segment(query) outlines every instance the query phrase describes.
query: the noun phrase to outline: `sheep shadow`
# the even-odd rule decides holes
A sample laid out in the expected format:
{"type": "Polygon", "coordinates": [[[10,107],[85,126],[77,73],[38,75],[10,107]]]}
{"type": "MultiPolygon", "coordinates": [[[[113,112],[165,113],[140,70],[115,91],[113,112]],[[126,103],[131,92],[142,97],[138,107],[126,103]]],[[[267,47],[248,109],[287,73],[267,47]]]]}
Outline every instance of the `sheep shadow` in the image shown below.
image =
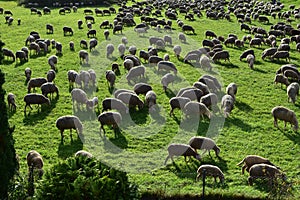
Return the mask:
{"type": "Polygon", "coordinates": [[[280,129],[279,129],[288,139],[294,142],[294,143],[299,145],[300,143],[300,136],[298,132],[291,132],[293,133],[289,132],[283,131],[280,129]]]}
{"type": "Polygon", "coordinates": [[[56,53],[55,55],[60,58],[61,57],[63,56],[63,53],[56,53]]]}
{"type": "Polygon", "coordinates": [[[131,108],[129,109],[129,113],[131,118],[134,123],[139,125],[141,124],[145,124],[147,121],[147,117],[149,113],[149,111],[146,106],[144,107],[142,108],[144,109],[138,110],[131,108]]]}
{"type": "Polygon", "coordinates": [[[223,62],[223,63],[219,61],[216,61],[215,63],[225,67],[228,68],[238,68],[240,67],[230,62],[223,62]]]}
{"type": "Polygon", "coordinates": [[[181,122],[180,124],[180,128],[183,130],[193,132],[191,131],[195,131],[198,133],[196,134],[206,133],[208,129],[210,122],[208,118],[206,116],[203,120],[203,118],[199,116],[187,117],[185,116],[181,122]]]}
{"type": "Polygon", "coordinates": [[[82,150],[83,146],[83,144],[79,137],[74,142],[74,140],[72,141],[68,144],[64,144],[64,142],[61,142],[58,147],[57,153],[59,158],[66,159],[66,158],[74,156],[74,155],[77,151],[82,150]]]}
{"type": "Polygon", "coordinates": [[[44,105],[39,106],[35,105],[32,105],[33,109],[32,110],[27,106],[26,113],[24,109],[24,117],[23,122],[25,126],[28,125],[33,125],[39,123],[39,121],[42,121],[51,113],[52,109],[56,107],[56,104],[57,100],[51,102],[50,106],[44,105]],[[32,115],[31,112],[32,111],[34,112],[32,115]],[[34,108],[34,107],[38,107],[39,108],[34,108]],[[31,110],[29,111],[28,111],[29,109],[31,110]]]}
{"type": "Polygon", "coordinates": [[[128,146],[128,141],[127,141],[125,136],[121,133],[120,129],[116,129],[114,132],[115,136],[114,138],[109,138],[110,141],[116,146],[122,149],[126,149],[128,146]]]}
{"type": "Polygon", "coordinates": [[[10,60],[2,60],[2,63],[0,64],[5,65],[10,65],[16,61],[10,60]]]}
{"type": "Polygon", "coordinates": [[[92,50],[94,51],[91,51],[91,54],[94,56],[99,56],[100,54],[100,52],[96,50],[92,50]]]}
{"type": "Polygon", "coordinates": [[[7,111],[8,115],[8,118],[11,118],[16,112],[16,110],[12,109],[12,110],[8,108],[7,110],[8,112],[7,111]]]}
{"type": "Polygon", "coordinates": [[[225,125],[231,124],[232,125],[239,127],[244,131],[247,132],[251,132],[252,128],[249,124],[246,123],[242,120],[238,118],[232,117],[228,117],[227,119],[226,117],[225,125]]]}
{"type": "Polygon", "coordinates": [[[254,71],[266,74],[268,72],[261,69],[254,67],[253,70],[254,71]]]}
{"type": "Polygon", "coordinates": [[[245,103],[240,101],[236,101],[235,105],[239,110],[247,112],[252,112],[253,110],[253,108],[249,105],[245,103]]]}
{"type": "Polygon", "coordinates": [[[16,62],[15,67],[16,68],[25,64],[27,62],[22,62],[24,61],[20,62],[16,62]]]}
{"type": "Polygon", "coordinates": [[[171,89],[167,88],[165,92],[166,95],[170,100],[171,98],[177,96],[175,94],[171,89]]]}
{"type": "Polygon", "coordinates": [[[90,68],[91,65],[87,63],[84,63],[80,62],[81,66],[83,67],[90,68]]]}

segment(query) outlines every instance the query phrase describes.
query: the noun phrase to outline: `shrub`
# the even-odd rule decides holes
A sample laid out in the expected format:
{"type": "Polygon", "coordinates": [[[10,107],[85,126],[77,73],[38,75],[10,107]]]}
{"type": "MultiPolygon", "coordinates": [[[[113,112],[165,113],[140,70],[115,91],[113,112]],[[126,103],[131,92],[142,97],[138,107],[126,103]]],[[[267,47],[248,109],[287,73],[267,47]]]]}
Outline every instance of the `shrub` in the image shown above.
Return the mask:
{"type": "Polygon", "coordinates": [[[47,171],[36,190],[38,199],[90,199],[88,200],[97,199],[107,200],[116,199],[137,199],[138,195],[137,186],[128,182],[128,177],[126,173],[107,166],[93,158],[93,159],[80,156],[75,158],[73,157],[57,164],[47,171]]]}

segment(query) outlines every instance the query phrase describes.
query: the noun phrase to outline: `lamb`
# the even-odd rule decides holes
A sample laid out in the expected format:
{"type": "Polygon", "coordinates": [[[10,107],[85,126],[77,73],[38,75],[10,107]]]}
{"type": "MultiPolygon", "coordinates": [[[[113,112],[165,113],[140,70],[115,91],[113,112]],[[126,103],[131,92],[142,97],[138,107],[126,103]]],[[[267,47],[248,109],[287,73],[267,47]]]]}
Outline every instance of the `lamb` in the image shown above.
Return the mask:
{"type": "Polygon", "coordinates": [[[69,85],[72,85],[72,88],[75,81],[76,82],[78,83],[79,81],[79,85],[81,85],[80,78],[79,80],[79,75],[76,71],[72,70],[69,70],[67,73],[68,77],[69,85]]]}
{"type": "Polygon", "coordinates": [[[286,70],[285,70],[283,74],[284,74],[285,77],[290,78],[295,81],[299,81],[300,79],[300,75],[299,77],[298,73],[293,70],[288,69],[286,70]]]}
{"type": "Polygon", "coordinates": [[[194,115],[201,115],[199,116],[203,117],[203,113],[205,115],[210,119],[212,116],[211,112],[208,109],[205,105],[205,104],[197,102],[190,101],[192,102],[189,102],[184,106],[183,111],[186,117],[194,115]]]}
{"type": "Polygon", "coordinates": [[[165,92],[166,92],[167,89],[169,84],[174,82],[175,78],[175,76],[170,73],[168,73],[164,75],[161,79],[161,83],[165,92]]]}
{"type": "Polygon", "coordinates": [[[41,90],[43,95],[48,98],[47,94],[48,95],[50,93],[52,97],[53,92],[54,93],[56,93],[57,98],[59,95],[59,90],[57,86],[53,83],[52,82],[48,82],[41,85],[41,90]]]}
{"type": "Polygon", "coordinates": [[[207,105],[205,106],[209,108],[213,107],[217,107],[218,99],[217,95],[214,93],[210,93],[206,95],[204,95],[201,97],[199,102],[204,104],[207,105]]]}
{"type": "Polygon", "coordinates": [[[93,98],[87,101],[86,104],[87,108],[91,109],[95,109],[94,108],[96,105],[98,107],[98,111],[99,109],[98,104],[99,106],[99,101],[98,97],[93,97],[93,98]]]}
{"type": "Polygon", "coordinates": [[[152,90],[152,88],[149,84],[143,83],[138,83],[134,85],[134,91],[137,95],[142,94],[146,95],[147,92],[151,90],[152,90]]]}
{"type": "Polygon", "coordinates": [[[213,177],[215,182],[216,182],[216,178],[218,177],[220,181],[220,183],[223,183],[224,181],[224,175],[222,171],[221,171],[219,167],[213,165],[205,164],[206,165],[202,165],[198,168],[197,173],[196,181],[205,174],[207,176],[211,176],[213,177]]]}
{"type": "Polygon", "coordinates": [[[129,71],[130,69],[134,67],[134,62],[130,59],[125,59],[123,63],[125,69],[129,71]]]}
{"type": "Polygon", "coordinates": [[[166,35],[165,34],[164,39],[165,44],[170,44],[168,45],[172,46],[172,37],[168,35],[166,35]]]}
{"type": "Polygon", "coordinates": [[[176,76],[177,74],[177,69],[174,63],[169,61],[159,61],[157,65],[158,69],[158,71],[162,70],[173,71],[176,76]]]}
{"type": "Polygon", "coordinates": [[[253,70],[254,60],[255,62],[255,57],[251,54],[250,54],[248,55],[247,55],[246,59],[248,64],[251,70],[252,68],[253,70]]]}
{"type": "Polygon", "coordinates": [[[234,107],[234,102],[235,102],[234,98],[230,95],[227,94],[223,96],[221,102],[221,109],[222,107],[224,112],[225,118],[229,117],[230,114],[234,107]]]}
{"type": "Polygon", "coordinates": [[[84,150],[80,150],[78,151],[73,155],[76,157],[80,157],[78,156],[89,158],[93,158],[93,155],[89,152],[84,150]]]}
{"type": "Polygon", "coordinates": [[[73,104],[73,108],[74,110],[75,102],[77,103],[77,108],[80,109],[80,104],[85,104],[85,106],[87,101],[88,101],[87,95],[83,90],[78,88],[74,88],[71,92],[71,95],[73,104]]]}
{"type": "Polygon", "coordinates": [[[203,92],[201,90],[194,88],[193,89],[189,89],[184,91],[180,96],[182,97],[186,97],[190,99],[191,101],[196,100],[199,102],[201,97],[203,96],[203,92]]]}
{"type": "Polygon", "coordinates": [[[108,40],[109,35],[109,33],[110,35],[109,30],[105,30],[103,33],[106,41],[107,40],[108,40]]]}
{"type": "Polygon", "coordinates": [[[69,129],[70,131],[70,136],[72,142],[72,129],[73,129],[77,131],[77,135],[82,139],[84,138],[83,133],[83,126],[81,121],[77,116],[71,115],[66,115],[58,118],[55,123],[56,123],[56,127],[60,130],[61,136],[61,140],[63,143],[64,134],[63,134],[65,129],[69,129]]]}
{"type": "Polygon", "coordinates": [[[295,112],[285,107],[281,106],[277,106],[273,108],[271,112],[273,117],[274,117],[274,126],[277,127],[278,127],[277,119],[282,120],[283,120],[286,128],[286,123],[288,122],[292,125],[294,125],[293,129],[296,131],[298,130],[298,120],[297,120],[295,112]]]}
{"type": "Polygon", "coordinates": [[[290,62],[290,55],[288,51],[278,51],[273,55],[271,56],[271,60],[274,60],[276,58],[277,60],[282,59],[286,59],[287,62],[290,62]]]}
{"type": "Polygon", "coordinates": [[[51,69],[55,70],[56,71],[57,70],[55,65],[57,64],[58,58],[57,56],[53,55],[49,57],[48,60],[48,64],[50,65],[51,69]]]}
{"type": "Polygon", "coordinates": [[[122,120],[122,116],[118,112],[114,112],[110,111],[111,112],[105,112],[101,113],[98,117],[98,121],[99,121],[101,126],[100,127],[100,134],[102,128],[105,137],[105,132],[104,125],[112,125],[114,130],[116,130],[116,128],[118,128],[122,120]]]}
{"type": "Polygon", "coordinates": [[[170,59],[170,58],[169,54],[165,54],[163,57],[164,62],[165,61],[169,61],[170,59]]]}
{"type": "Polygon", "coordinates": [[[185,33],[180,33],[178,34],[178,38],[182,43],[186,43],[186,38],[184,34],[185,33]]]}
{"type": "Polygon", "coordinates": [[[165,160],[164,164],[166,165],[167,162],[170,157],[173,163],[174,162],[173,157],[176,156],[184,156],[186,163],[186,157],[191,157],[191,156],[199,160],[201,159],[199,155],[188,145],[184,144],[179,144],[173,143],[169,145],[167,149],[168,151],[168,155],[165,160]]]}
{"type": "Polygon", "coordinates": [[[145,77],[145,67],[143,66],[139,66],[131,68],[126,76],[126,78],[128,82],[129,84],[131,80],[137,77],[145,77]]]}
{"type": "Polygon", "coordinates": [[[109,86],[110,88],[114,87],[115,82],[116,78],[116,77],[115,73],[111,70],[107,70],[105,74],[106,75],[106,79],[109,83],[110,85],[109,86]]]}
{"type": "Polygon", "coordinates": [[[213,55],[212,60],[215,62],[220,60],[223,59],[226,61],[227,59],[230,63],[230,55],[228,51],[227,50],[223,50],[218,52],[217,52],[213,55]]]}
{"type": "Polygon", "coordinates": [[[114,109],[123,114],[125,113],[127,114],[129,113],[129,109],[128,108],[121,100],[114,98],[105,98],[102,102],[102,112],[107,111],[109,109],[114,109]]]}
{"type": "Polygon", "coordinates": [[[32,72],[30,68],[27,67],[24,72],[25,72],[26,82],[28,82],[30,80],[32,72]]]}
{"type": "Polygon", "coordinates": [[[172,115],[175,108],[179,108],[181,111],[187,103],[191,101],[189,98],[183,97],[174,97],[170,99],[169,103],[171,107],[170,116],[172,115]]]}
{"type": "Polygon", "coordinates": [[[123,59],[126,48],[127,47],[123,44],[119,44],[118,47],[117,47],[121,58],[123,59]]]}
{"type": "Polygon", "coordinates": [[[210,71],[212,70],[212,66],[210,60],[206,55],[202,55],[200,58],[200,62],[199,60],[200,64],[200,66],[204,69],[206,69],[210,71]]]}
{"type": "Polygon", "coordinates": [[[210,150],[214,150],[217,157],[219,158],[220,148],[216,145],[215,141],[210,138],[206,137],[198,136],[194,136],[189,140],[188,144],[197,152],[197,149],[204,150],[203,154],[207,151],[209,152],[209,156],[211,156],[210,154],[210,150]]]}
{"type": "Polygon", "coordinates": [[[230,83],[226,88],[226,94],[230,95],[235,101],[236,92],[237,94],[237,89],[238,89],[236,84],[234,83],[230,83]]]}
{"type": "Polygon", "coordinates": [[[283,180],[285,181],[286,179],[285,173],[284,175],[283,172],[275,167],[267,164],[254,164],[249,170],[249,174],[248,181],[249,185],[253,185],[253,180],[259,178],[268,178],[271,182],[275,179],[279,177],[283,180]]]}
{"type": "Polygon", "coordinates": [[[35,94],[36,93],[32,94],[26,94],[24,97],[24,101],[26,104],[24,108],[24,112],[26,116],[26,109],[28,105],[32,110],[31,104],[36,104],[40,105],[41,104],[45,104],[50,105],[50,100],[46,97],[45,96],[40,94],[35,94]]]}
{"type": "Polygon", "coordinates": [[[130,106],[128,107],[134,107],[138,106],[139,110],[141,110],[143,108],[144,104],[142,100],[135,94],[128,92],[123,92],[119,94],[118,93],[117,99],[119,99],[126,104],[130,106]]]}
{"type": "Polygon", "coordinates": [[[174,54],[175,54],[178,59],[180,56],[181,50],[182,52],[181,46],[177,45],[176,44],[173,48],[174,54]]]}
{"type": "Polygon", "coordinates": [[[106,53],[107,51],[106,56],[107,58],[111,57],[113,53],[114,49],[114,45],[112,44],[108,44],[106,47],[106,53]]]}
{"type": "Polygon", "coordinates": [[[156,100],[157,98],[156,93],[152,90],[151,90],[147,92],[145,96],[145,103],[148,107],[150,111],[155,111],[155,107],[154,107],[156,104],[156,100]]]}
{"type": "Polygon", "coordinates": [[[288,103],[291,98],[292,103],[295,104],[296,98],[297,95],[298,97],[299,93],[299,87],[300,87],[298,83],[296,82],[292,83],[287,87],[288,103]]]}
{"type": "Polygon", "coordinates": [[[242,161],[237,164],[237,166],[239,166],[243,164],[242,169],[242,174],[244,174],[245,168],[248,173],[249,171],[249,170],[253,165],[258,164],[262,164],[262,163],[270,165],[275,167],[277,168],[279,167],[277,167],[267,159],[263,157],[256,155],[247,155],[242,161]]]}
{"type": "Polygon", "coordinates": [[[38,175],[40,179],[43,175],[44,171],[43,172],[43,167],[44,163],[41,154],[34,150],[30,150],[32,151],[29,151],[26,157],[27,163],[27,165],[29,169],[29,172],[31,168],[33,171],[36,170],[38,171],[38,175]]]}
{"type": "Polygon", "coordinates": [[[32,88],[39,87],[43,84],[47,82],[47,79],[45,78],[33,78],[29,80],[27,88],[28,89],[28,93],[30,93],[31,89],[32,88]]]}
{"type": "Polygon", "coordinates": [[[89,43],[90,47],[89,48],[91,52],[93,48],[95,49],[98,44],[98,40],[96,38],[91,38],[93,39],[90,39],[89,43]]]}
{"type": "Polygon", "coordinates": [[[16,106],[17,108],[16,103],[15,95],[13,93],[9,93],[7,97],[8,106],[11,112],[12,111],[16,111],[16,106]]]}
{"type": "Polygon", "coordinates": [[[79,53],[80,65],[84,60],[86,63],[87,65],[89,60],[89,55],[87,51],[85,50],[80,50],[79,53]]]}
{"type": "Polygon", "coordinates": [[[287,77],[281,74],[276,74],[274,80],[274,84],[281,83],[281,87],[282,89],[282,84],[285,84],[287,88],[289,84],[290,84],[287,77]]]}
{"type": "Polygon", "coordinates": [[[267,57],[271,57],[272,56],[277,52],[277,48],[275,47],[270,47],[272,48],[265,49],[262,54],[262,58],[263,60],[267,57]]]}

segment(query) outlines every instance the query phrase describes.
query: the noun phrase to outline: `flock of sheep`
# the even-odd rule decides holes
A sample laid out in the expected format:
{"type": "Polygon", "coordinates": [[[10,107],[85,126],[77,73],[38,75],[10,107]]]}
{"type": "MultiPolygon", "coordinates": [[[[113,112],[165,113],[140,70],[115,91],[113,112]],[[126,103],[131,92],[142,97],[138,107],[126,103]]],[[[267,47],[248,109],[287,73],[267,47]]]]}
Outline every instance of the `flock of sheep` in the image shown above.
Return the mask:
{"type": "MultiPolygon", "coordinates": [[[[262,54],[262,59],[284,59],[289,62],[290,42],[297,42],[297,50],[300,50],[300,32],[286,23],[281,22],[272,26],[269,32],[260,27],[250,27],[251,20],[258,20],[263,23],[268,23],[268,15],[274,17],[283,17],[287,20],[300,15],[299,9],[292,8],[286,12],[280,12],[284,4],[275,4],[252,1],[232,1],[227,4],[228,12],[225,12],[223,1],[197,1],[193,2],[165,1],[148,1],[136,2],[133,6],[129,6],[124,2],[120,2],[118,11],[113,8],[102,10],[95,8],[95,16],[116,15],[112,23],[105,19],[100,25],[100,29],[107,28],[103,32],[105,39],[109,38],[111,28],[113,34],[122,34],[123,28],[134,27],[134,31],[143,36],[151,28],[161,32],[172,31],[174,19],[182,31],[178,36],[179,41],[183,43],[187,41],[185,33],[195,34],[194,28],[180,20],[181,15],[185,15],[185,20],[195,20],[194,16],[203,17],[202,13],[205,8],[207,18],[230,20],[230,13],[233,13],[241,24],[241,31],[248,31],[249,34],[240,39],[235,34],[229,34],[227,38],[216,35],[211,29],[205,32],[206,39],[202,41],[203,47],[188,52],[183,58],[184,63],[197,63],[208,72],[195,81],[191,87],[181,88],[176,95],[169,100],[171,117],[175,109],[180,109],[186,117],[203,116],[210,118],[220,112],[227,118],[233,110],[238,88],[236,83],[230,83],[226,88],[226,93],[219,102],[219,96],[222,89],[218,79],[208,73],[213,70],[212,62],[230,61],[230,47],[240,48],[249,43],[250,49],[245,50],[240,56],[240,60],[246,59],[250,69],[254,69],[254,65],[257,58],[252,47],[260,47],[264,44],[271,47],[264,50],[262,54]],[[154,17],[164,17],[160,10],[166,9],[165,15],[166,19],[161,20],[154,17]],[[141,23],[135,23],[136,16],[140,16],[141,23]],[[276,44],[278,37],[282,38],[280,44],[276,44]],[[229,50],[223,50],[224,44],[229,50]],[[222,113],[218,106],[220,102],[222,113]]],[[[106,45],[106,55],[109,59],[116,49],[122,59],[122,63],[112,63],[111,69],[106,71],[105,76],[110,88],[114,88],[120,65],[127,70],[126,78],[129,84],[135,83],[132,90],[120,89],[114,91],[114,97],[102,99],[102,111],[97,118],[100,124],[100,132],[105,132],[104,125],[112,125],[116,130],[122,121],[122,116],[129,113],[129,109],[137,106],[140,111],[146,105],[151,112],[156,112],[157,96],[151,85],[137,81],[147,75],[147,69],[143,63],[156,68],[165,73],[161,80],[162,89],[167,92],[169,84],[174,82],[178,72],[176,65],[170,59],[169,53],[160,58],[158,53],[168,45],[173,47],[173,53],[178,58],[182,57],[182,50],[180,44],[173,44],[172,38],[167,34],[163,37],[150,36],[149,41],[150,47],[138,51],[135,46],[128,47],[128,39],[124,36],[117,47],[112,44],[106,45]]],[[[54,83],[57,70],[58,57],[53,55],[47,58],[50,69],[47,73],[47,77],[31,77],[32,72],[30,68],[25,68],[28,94],[24,95],[25,106],[24,111],[33,104],[51,104],[51,100],[47,94],[59,96],[59,89],[54,83]],[[29,92],[40,87],[42,94],[29,92]]],[[[73,109],[90,111],[99,106],[99,99],[95,96],[89,100],[85,90],[91,86],[95,87],[97,83],[96,74],[92,68],[87,71],[68,70],[67,76],[71,89],[70,96],[73,102],[73,109]]],[[[56,40],[41,39],[39,33],[32,31],[25,41],[25,46],[15,53],[8,49],[3,49],[4,58],[26,63],[33,50],[35,54],[46,54],[51,45],[58,55],[62,53],[62,44],[56,40]]],[[[214,150],[218,158],[221,150],[211,138],[196,136],[191,138],[188,144],[169,144],[168,149],[168,156],[164,163],[176,156],[193,157],[200,160],[201,156],[197,153],[197,149],[207,151],[214,150]]],[[[250,175],[248,180],[251,186],[254,178],[267,178],[272,180],[278,177],[286,179],[280,168],[271,163],[268,159],[255,155],[248,155],[238,165],[244,164],[242,168],[242,174],[246,168],[250,175]]],[[[295,103],[299,90],[300,73],[293,64],[285,64],[276,72],[274,83],[286,84],[288,99],[295,103]]],[[[96,37],[97,31],[93,28],[95,21],[92,9],[84,9],[85,19],[88,28],[87,37],[92,37],[88,42],[84,39],[78,42],[82,48],[78,53],[81,64],[89,64],[89,51],[94,51],[98,44],[96,37]]],[[[61,134],[62,142],[64,130],[75,129],[80,137],[83,138],[84,126],[80,119],[73,115],[66,115],[58,118],[55,123],[61,134]]],[[[278,119],[292,124],[297,131],[298,123],[295,113],[291,110],[281,106],[273,107],[272,112],[275,127],[278,119]]],[[[204,174],[224,181],[224,175],[219,167],[212,165],[201,165],[197,171],[197,179],[204,174]]],[[[27,156],[28,167],[38,168],[42,176],[43,159],[37,151],[30,151],[27,156]]],[[[14,93],[9,93],[7,99],[10,110],[16,110],[16,101],[14,93]]],[[[65,7],[59,10],[59,14],[63,15],[72,11],[77,13],[77,7],[65,7]]],[[[64,26],[63,35],[74,35],[74,30],[70,27],[64,26]]],[[[49,34],[53,33],[54,28],[51,24],[47,24],[46,29],[49,34]]],[[[70,41],[69,48],[72,52],[76,42],[70,41]]],[[[83,21],[78,19],[78,30],[82,29],[83,21]]],[[[43,8],[44,14],[51,14],[50,9],[43,8]]],[[[39,11],[31,7],[31,14],[39,11]]],[[[86,152],[80,154],[91,157],[92,155],[86,152]]],[[[13,23],[8,20],[8,24],[13,23]]]]}

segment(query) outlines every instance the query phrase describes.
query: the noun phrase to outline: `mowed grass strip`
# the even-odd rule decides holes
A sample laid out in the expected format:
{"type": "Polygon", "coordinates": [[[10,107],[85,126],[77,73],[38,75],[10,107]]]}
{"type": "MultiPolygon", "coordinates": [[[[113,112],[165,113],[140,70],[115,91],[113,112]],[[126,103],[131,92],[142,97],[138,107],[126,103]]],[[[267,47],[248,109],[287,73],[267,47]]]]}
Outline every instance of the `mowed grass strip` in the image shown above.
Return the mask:
{"type": "MultiPolygon", "coordinates": [[[[180,111],[175,111],[175,117],[169,117],[170,107],[168,101],[180,88],[190,85],[206,72],[201,69],[182,62],[181,57],[178,61],[169,45],[164,52],[159,52],[160,57],[166,53],[170,54],[171,61],[175,63],[179,72],[174,84],[170,86],[170,92],[165,94],[159,82],[163,74],[154,68],[146,66],[146,76],[142,81],[151,84],[157,95],[160,110],[158,115],[149,114],[146,107],[141,111],[131,110],[130,116],[121,126],[121,133],[115,138],[113,130],[106,126],[106,139],[99,136],[99,124],[95,117],[100,113],[96,108],[95,112],[75,112],[81,117],[85,127],[86,142],[82,144],[73,130],[73,143],[70,139],[69,132],[65,131],[64,145],[60,143],[60,134],[55,125],[56,119],[62,115],[73,114],[71,97],[68,86],[67,71],[71,69],[78,71],[93,68],[97,74],[97,89],[88,92],[89,97],[97,96],[101,102],[104,98],[112,96],[105,79],[105,71],[109,69],[112,62],[119,62],[122,73],[117,77],[116,88],[123,88],[132,89],[134,84],[127,84],[126,73],[122,66],[122,62],[117,51],[117,46],[121,41],[121,37],[126,36],[129,42],[128,46],[133,45],[137,46],[139,50],[148,48],[149,44],[147,37],[154,35],[163,36],[164,32],[160,34],[151,29],[144,37],[140,37],[129,27],[125,27],[123,35],[112,35],[112,29],[109,41],[104,41],[103,29],[99,29],[100,22],[107,19],[111,22],[115,16],[95,17],[96,22],[92,28],[97,30],[98,47],[90,55],[90,66],[81,66],[78,58],[79,44],[80,39],[90,40],[86,37],[87,29],[85,22],[82,29],[77,29],[77,20],[84,20],[83,8],[79,8],[78,12],[59,16],[58,9],[52,9],[51,15],[44,15],[40,17],[30,14],[30,9],[17,6],[15,2],[5,2],[1,1],[0,6],[13,12],[15,21],[9,26],[2,21],[0,25],[1,40],[6,43],[5,47],[14,51],[21,49],[25,44],[25,40],[31,31],[38,31],[42,38],[54,39],[63,44],[63,52],[57,64],[58,70],[55,83],[59,88],[60,92],[59,98],[52,99],[50,107],[44,106],[39,113],[35,105],[28,116],[24,116],[24,105],[23,98],[28,91],[25,82],[24,69],[29,66],[33,72],[32,77],[45,77],[47,72],[50,68],[47,62],[48,57],[56,53],[55,49],[50,49],[48,55],[32,56],[27,63],[21,65],[5,61],[0,67],[6,75],[6,82],[4,86],[7,92],[13,92],[17,98],[17,113],[10,113],[9,123],[16,125],[14,136],[16,142],[15,147],[21,161],[21,170],[22,174],[27,174],[26,155],[29,150],[34,149],[40,152],[44,159],[46,170],[62,159],[72,156],[79,149],[86,149],[94,153],[98,153],[101,160],[117,167],[129,170],[131,179],[138,183],[142,192],[163,192],[168,195],[181,194],[200,194],[202,182],[195,182],[197,168],[203,163],[211,163],[219,166],[225,174],[225,185],[214,184],[212,179],[208,179],[207,192],[213,194],[240,195],[263,198],[267,196],[269,190],[265,188],[261,189],[263,182],[257,181],[253,187],[248,186],[247,175],[240,175],[240,167],[235,165],[249,154],[257,154],[268,158],[274,163],[280,166],[293,184],[293,199],[299,197],[299,172],[300,138],[299,133],[294,133],[289,126],[284,130],[283,122],[279,122],[280,129],[274,128],[271,110],[274,106],[283,105],[295,111],[299,117],[299,101],[294,105],[288,102],[285,87],[274,86],[273,81],[276,70],[285,62],[275,62],[260,60],[261,53],[266,46],[255,48],[256,60],[254,70],[250,70],[245,61],[239,61],[239,57],[242,51],[248,48],[248,44],[243,48],[224,47],[230,52],[230,63],[222,61],[213,65],[215,74],[223,84],[222,95],[228,83],[235,82],[238,86],[237,100],[235,107],[230,116],[223,125],[221,116],[217,115],[218,123],[211,125],[208,119],[197,121],[186,121],[180,111]],[[192,161],[186,164],[183,158],[174,159],[176,164],[172,165],[169,160],[167,167],[162,165],[167,154],[166,147],[170,142],[179,142],[186,143],[192,135],[213,135],[221,149],[222,160],[218,160],[212,151],[212,159],[207,155],[200,161],[192,161]],[[114,59],[106,59],[106,46],[109,42],[115,45],[115,50],[113,54],[114,59]],[[71,26],[75,32],[73,36],[63,36],[62,26],[71,26]],[[46,34],[46,23],[54,24],[54,34],[46,34]],[[75,42],[75,51],[69,51],[69,41],[75,42]],[[19,27],[16,22],[19,17],[22,21],[19,27]]],[[[182,57],[190,50],[201,47],[205,31],[210,30],[226,38],[229,33],[234,33],[240,38],[248,33],[240,31],[240,26],[232,14],[232,21],[218,20],[210,20],[204,17],[198,18],[192,22],[184,21],[195,28],[196,35],[187,36],[188,44],[183,44],[176,38],[180,29],[173,20],[173,33],[167,33],[173,37],[173,45],[179,44],[183,47],[182,57]]],[[[299,52],[295,51],[295,44],[291,44],[291,63],[299,64],[299,52]]],[[[269,27],[254,20],[251,25],[262,27],[269,31],[269,27]]],[[[294,20],[291,24],[295,27],[298,22],[294,20]]],[[[293,1],[281,1],[289,5],[293,1]]],[[[179,14],[179,19],[184,20],[184,16],[179,14]]],[[[280,21],[271,19],[272,24],[280,21]]],[[[36,92],[41,93],[37,87],[36,92]]],[[[135,18],[138,23],[139,19],[135,18]]]]}

